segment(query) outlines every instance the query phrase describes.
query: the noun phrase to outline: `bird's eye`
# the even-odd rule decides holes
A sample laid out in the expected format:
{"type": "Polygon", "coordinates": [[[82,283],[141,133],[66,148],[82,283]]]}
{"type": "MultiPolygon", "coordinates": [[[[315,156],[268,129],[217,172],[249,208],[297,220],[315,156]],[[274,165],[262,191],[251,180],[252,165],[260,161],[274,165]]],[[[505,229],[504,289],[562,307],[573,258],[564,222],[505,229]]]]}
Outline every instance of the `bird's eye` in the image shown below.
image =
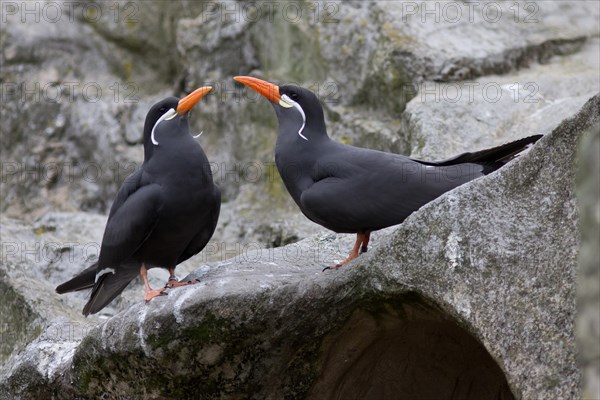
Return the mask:
{"type": "Polygon", "coordinates": [[[296,93],[292,92],[290,95],[290,97],[292,100],[297,101],[299,97],[300,96],[296,93]]]}

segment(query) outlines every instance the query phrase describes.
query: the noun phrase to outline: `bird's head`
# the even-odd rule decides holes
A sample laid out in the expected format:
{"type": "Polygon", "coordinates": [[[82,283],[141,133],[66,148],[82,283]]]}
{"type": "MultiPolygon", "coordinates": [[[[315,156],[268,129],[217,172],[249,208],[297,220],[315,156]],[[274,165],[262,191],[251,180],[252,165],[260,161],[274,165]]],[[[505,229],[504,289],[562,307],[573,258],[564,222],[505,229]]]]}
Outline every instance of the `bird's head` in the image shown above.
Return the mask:
{"type": "Polygon", "coordinates": [[[254,90],[269,100],[272,104],[276,112],[279,122],[279,133],[285,135],[296,135],[300,138],[307,141],[321,137],[326,134],[323,110],[318,98],[314,93],[307,89],[294,85],[286,85],[278,86],[271,83],[256,78],[245,76],[237,76],[234,79],[254,90]]]}
{"type": "MultiPolygon", "coordinates": [[[[207,86],[196,89],[185,97],[180,99],[176,97],[168,97],[154,104],[150,109],[146,116],[144,128],[144,145],[147,158],[152,152],[152,148],[159,145],[162,135],[169,134],[158,129],[165,121],[170,121],[177,117],[185,120],[188,113],[193,107],[203,97],[211,91],[213,87],[207,86]]],[[[184,123],[187,125],[187,121],[184,123]]]]}

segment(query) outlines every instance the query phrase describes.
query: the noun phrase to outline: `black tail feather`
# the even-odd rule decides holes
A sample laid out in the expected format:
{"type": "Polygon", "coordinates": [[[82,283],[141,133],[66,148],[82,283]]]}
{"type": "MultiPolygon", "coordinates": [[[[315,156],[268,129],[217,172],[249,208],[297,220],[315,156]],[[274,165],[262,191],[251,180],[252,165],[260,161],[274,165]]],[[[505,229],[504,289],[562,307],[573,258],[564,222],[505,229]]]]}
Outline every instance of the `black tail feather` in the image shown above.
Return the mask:
{"type": "Polygon", "coordinates": [[[87,316],[98,312],[108,304],[123,291],[128,284],[136,277],[140,269],[133,265],[119,265],[119,267],[115,273],[104,273],[93,286],[93,289],[89,300],[84,307],[83,311],[83,315],[87,316]]]}
{"type": "Polygon", "coordinates": [[[534,143],[544,135],[535,135],[527,137],[489,149],[487,149],[472,153],[465,153],[450,159],[436,163],[441,166],[452,165],[463,163],[489,163],[500,162],[504,164],[513,159],[518,154],[527,148],[529,145],[534,143]]]}
{"type": "Polygon", "coordinates": [[[95,263],[68,281],[63,283],[55,288],[58,294],[62,294],[70,292],[78,291],[91,288],[94,286],[97,267],[97,263],[95,263]]]}
{"type": "Polygon", "coordinates": [[[423,164],[435,166],[450,166],[459,164],[470,163],[479,164],[484,166],[483,174],[488,174],[498,169],[513,159],[531,145],[539,140],[544,135],[534,135],[495,147],[471,153],[471,152],[464,153],[446,160],[435,162],[425,162],[418,160],[423,164]]]}

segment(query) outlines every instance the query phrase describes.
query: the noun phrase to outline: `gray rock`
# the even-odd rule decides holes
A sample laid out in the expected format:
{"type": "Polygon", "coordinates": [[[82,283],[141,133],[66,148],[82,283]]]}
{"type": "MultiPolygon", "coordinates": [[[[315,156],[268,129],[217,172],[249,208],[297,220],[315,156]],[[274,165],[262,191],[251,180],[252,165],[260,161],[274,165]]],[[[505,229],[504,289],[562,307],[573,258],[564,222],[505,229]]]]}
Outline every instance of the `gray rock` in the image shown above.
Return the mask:
{"type": "Polygon", "coordinates": [[[344,104],[356,104],[368,109],[382,110],[394,116],[401,113],[410,99],[416,94],[415,85],[427,81],[455,81],[472,80],[485,75],[504,74],[547,60],[558,54],[570,54],[577,51],[589,36],[598,36],[597,22],[600,17],[600,6],[592,3],[579,3],[575,6],[567,1],[522,3],[464,2],[442,1],[433,3],[406,1],[376,1],[367,4],[337,3],[335,17],[326,19],[317,25],[324,60],[329,69],[329,76],[338,83],[344,104]]]}
{"type": "MultiPolygon", "coordinates": [[[[327,230],[313,223],[298,212],[296,205],[281,185],[279,175],[271,177],[277,180],[266,186],[269,191],[265,194],[257,184],[246,184],[241,187],[240,192],[235,200],[222,205],[219,223],[212,240],[213,244],[217,244],[221,249],[227,249],[235,254],[239,253],[242,249],[252,246],[260,248],[277,247],[299,241],[313,234],[322,233],[327,230]],[[263,200],[271,196],[275,197],[270,201],[263,200]],[[277,216],[272,212],[275,207],[277,208],[277,216]]],[[[216,254],[221,261],[225,259],[220,250],[216,254]]]]}
{"type": "Polygon", "coordinates": [[[582,241],[579,257],[578,286],[577,297],[578,314],[576,324],[576,330],[580,361],[584,374],[583,399],[590,399],[600,398],[600,268],[599,263],[600,257],[598,245],[600,241],[600,186],[597,175],[593,172],[600,170],[600,125],[596,125],[582,139],[579,150],[577,191],[578,203],[581,215],[580,221],[582,241]]]}
{"type": "Polygon", "coordinates": [[[133,396],[143,398],[184,397],[192,394],[201,398],[330,398],[332,390],[360,398],[375,397],[400,390],[402,382],[423,382],[404,394],[414,397],[432,393],[436,386],[426,378],[441,370],[448,373],[434,378],[439,387],[453,387],[459,394],[471,387],[475,398],[498,396],[521,398],[577,398],[581,376],[577,366],[574,335],[576,272],[579,246],[578,215],[574,193],[576,146],[584,132],[599,122],[600,96],[595,96],[573,117],[564,121],[526,155],[496,173],[456,189],[423,207],[399,226],[379,233],[373,249],[344,269],[321,274],[322,265],[344,255],[353,239],[348,234],[339,241],[335,235],[315,236],[285,247],[249,251],[226,262],[213,263],[191,275],[203,277],[202,284],[171,291],[169,295],[146,305],[138,303],[90,331],[76,347],[65,340],[49,345],[43,336],[3,366],[0,375],[0,392],[10,396],[36,397],[40,387],[60,398],[75,396],[133,396]],[[445,353],[459,355],[465,368],[457,371],[455,358],[438,358],[445,353]],[[429,362],[402,363],[407,357],[424,358],[429,362]],[[55,360],[50,371],[43,368],[45,360],[55,360]],[[433,354],[430,346],[440,346],[433,354]]]}
{"type": "Polygon", "coordinates": [[[409,102],[406,111],[402,116],[402,130],[408,138],[408,153],[417,158],[430,159],[441,159],[476,148],[492,147],[528,135],[549,133],[565,116],[573,114],[592,96],[600,90],[598,75],[600,68],[600,40],[596,38],[588,41],[577,54],[568,57],[558,56],[553,58],[546,64],[538,64],[509,75],[499,76],[490,75],[476,80],[457,83],[445,83],[425,82],[419,86],[420,90],[416,97],[409,102]]]}
{"type": "Polygon", "coordinates": [[[573,3],[568,1],[517,3],[500,2],[462,3],[443,1],[430,4],[417,2],[390,2],[382,1],[377,3],[383,17],[382,28],[390,38],[388,50],[396,65],[406,68],[408,75],[431,81],[459,81],[494,74],[502,74],[538,62],[543,62],[554,55],[570,53],[577,50],[586,37],[597,35],[597,21],[600,16],[600,7],[596,4],[584,2],[573,3]]]}
{"type": "MultiPolygon", "coordinates": [[[[105,217],[97,215],[78,213],[51,213],[29,225],[24,221],[3,217],[0,226],[2,238],[0,273],[0,290],[2,294],[2,301],[0,305],[0,315],[3,322],[0,328],[0,362],[3,362],[10,356],[41,335],[53,319],[61,318],[78,325],[84,321],[80,313],[86,298],[84,293],[60,297],[54,291],[55,286],[70,278],[76,271],[80,271],[95,260],[99,251],[98,239],[101,235],[105,217]]],[[[99,319],[95,316],[88,323],[98,323],[99,319]]]]}
{"type": "MultiPolygon", "coordinates": [[[[2,233],[2,247],[0,271],[5,298],[3,315],[9,320],[24,320],[23,324],[11,325],[7,324],[7,333],[18,338],[21,327],[37,334],[27,336],[28,341],[34,339],[40,332],[45,324],[59,317],[66,316],[77,320],[90,294],[86,291],[59,296],[54,293],[54,288],[96,261],[100,250],[102,236],[106,222],[106,216],[88,213],[53,212],[33,221],[3,217],[0,226],[2,233]],[[12,316],[16,312],[24,314],[17,319],[12,316]]],[[[97,316],[89,317],[95,322],[108,318],[139,301],[144,291],[138,284],[132,284],[116,299],[97,316]]],[[[220,260],[223,256],[217,250],[221,248],[212,242],[203,253],[194,259],[178,266],[176,272],[180,278],[198,267],[198,262],[204,260],[220,260]]],[[[159,269],[152,269],[148,276],[152,286],[163,287],[168,278],[168,271],[159,269]]]]}
{"type": "Polygon", "coordinates": [[[577,211],[574,196],[575,160],[577,145],[583,133],[598,121],[599,96],[594,96],[576,117],[566,120],[519,161],[493,175],[469,184],[425,206],[423,211],[401,226],[384,249],[372,261],[380,261],[385,279],[397,279],[414,288],[427,287],[423,294],[429,298],[441,298],[455,307],[453,313],[474,327],[473,331],[505,372],[515,397],[531,398],[578,397],[580,373],[575,360],[574,327],[577,253],[579,248],[577,211]],[[431,286],[440,274],[450,274],[438,288],[431,286]],[[399,269],[396,265],[421,265],[417,270],[399,269]],[[432,271],[431,264],[436,258],[446,260],[432,271]],[[415,246],[420,248],[413,253],[404,250],[415,246]],[[484,294],[478,301],[473,300],[477,293],[484,294]],[[453,216],[451,221],[446,220],[446,213],[453,216]],[[535,354],[524,355],[533,350],[535,354]]]}
{"type": "MultiPolygon", "coordinates": [[[[464,150],[490,145],[529,131],[546,132],[577,109],[597,89],[598,79],[594,77],[598,29],[599,10],[596,2],[583,2],[576,7],[565,1],[528,3],[532,9],[516,11],[512,3],[472,4],[438,1],[439,13],[422,15],[419,2],[299,2],[292,4],[261,2],[180,2],[128,2],[36,3],[41,7],[60,7],[64,14],[56,22],[48,18],[21,18],[21,13],[7,15],[6,24],[2,24],[3,88],[0,110],[3,116],[1,150],[3,154],[1,210],[8,215],[38,217],[49,211],[89,211],[106,213],[122,180],[142,161],[141,132],[146,108],[156,100],[170,94],[180,95],[206,83],[216,87],[192,118],[193,130],[206,132],[200,140],[217,171],[216,180],[230,209],[244,209],[248,191],[265,207],[257,211],[262,220],[256,225],[249,219],[216,239],[224,243],[244,232],[259,231],[288,218],[291,203],[280,182],[270,179],[266,169],[258,180],[248,181],[243,172],[251,165],[272,166],[277,123],[267,102],[234,85],[231,75],[256,74],[275,81],[302,84],[316,91],[325,105],[328,124],[332,137],[355,145],[419,156],[445,157],[464,150]],[[511,88],[505,89],[505,101],[494,105],[478,97],[472,104],[419,102],[419,88],[434,81],[454,81],[463,86],[478,78],[477,83],[501,82],[502,86],[533,82],[538,84],[541,103],[534,105],[524,103],[529,87],[519,86],[520,102],[510,103],[511,88]],[[460,6],[461,18],[455,22],[450,12],[460,6]],[[496,7],[501,7],[501,17],[495,21],[496,7]],[[28,95],[33,84],[39,88],[28,95]]],[[[282,236],[306,238],[301,229],[282,236]]],[[[270,235],[250,234],[252,241],[263,236],[268,243],[270,235]]]]}
{"type": "MultiPolygon", "coordinates": [[[[104,211],[108,205],[104,198],[111,198],[128,172],[129,162],[133,160],[141,161],[139,144],[133,148],[123,144],[124,125],[119,120],[119,115],[135,109],[141,87],[113,73],[112,63],[119,57],[118,47],[103,40],[87,25],[64,14],[55,22],[33,16],[22,19],[18,13],[7,17],[7,23],[3,25],[3,43],[10,43],[6,49],[3,45],[2,96],[1,112],[3,116],[1,149],[3,154],[2,180],[6,188],[2,194],[2,211],[14,216],[28,215],[39,216],[51,210],[72,211],[82,209],[104,211]]],[[[138,72],[140,77],[150,74],[149,69],[142,67],[138,72]]],[[[165,86],[155,79],[154,90],[164,90],[165,86]]],[[[60,7],[62,3],[56,2],[49,6],[60,7]]],[[[66,2],[62,11],[69,9],[66,2]]],[[[44,4],[37,2],[40,10],[44,4]]]]}
{"type": "MultiPolygon", "coordinates": [[[[1,167],[2,254],[0,268],[1,363],[11,357],[3,369],[0,386],[24,397],[71,397],[99,390],[105,368],[100,364],[121,361],[130,343],[135,364],[149,359],[140,344],[113,336],[111,350],[96,342],[103,334],[87,332],[94,326],[133,306],[101,329],[124,324],[135,334],[169,320],[168,312],[178,300],[186,323],[173,343],[192,343],[202,351],[197,363],[229,393],[271,393],[251,367],[272,372],[272,396],[310,392],[314,398],[326,398],[345,371],[331,367],[332,373],[320,375],[323,365],[336,364],[340,353],[353,362],[341,387],[370,375],[363,369],[376,361],[355,350],[368,343],[379,350],[383,338],[393,336],[411,342],[420,328],[434,339],[458,320],[461,328],[452,338],[459,344],[476,337],[499,365],[516,397],[565,397],[552,384],[571,390],[578,378],[572,369],[571,308],[539,287],[555,287],[557,263],[541,256],[550,272],[526,271],[499,268],[504,261],[513,266],[526,251],[537,256],[542,250],[516,245],[526,238],[562,249],[574,248],[571,225],[564,215],[573,206],[560,181],[519,190],[520,174],[543,177],[554,164],[551,137],[569,154],[556,133],[545,140],[546,157],[534,152],[505,172],[481,181],[508,194],[500,197],[490,190],[482,199],[468,190],[484,193],[483,183],[474,183],[442,199],[399,228],[391,238],[376,242],[371,254],[357,262],[374,264],[325,278],[317,271],[332,260],[344,258],[353,238],[338,238],[300,216],[272,165],[277,122],[267,102],[233,84],[232,75],[251,74],[275,81],[301,84],[315,90],[324,104],[329,131],[333,138],[350,144],[426,158],[441,158],[537,133],[549,133],[599,90],[598,46],[600,6],[597,2],[523,2],[516,21],[514,3],[400,2],[297,2],[303,16],[296,18],[287,3],[251,2],[82,2],[56,22],[11,15],[0,27],[2,44],[1,167]],[[202,254],[178,267],[180,277],[193,271],[206,279],[207,294],[195,296],[197,289],[183,289],[164,300],[164,313],[140,307],[141,286],[133,283],[101,316],[79,320],[86,293],[55,296],[53,288],[94,260],[83,254],[83,245],[100,242],[106,217],[77,211],[106,213],[122,180],[142,161],[141,130],[148,105],[170,94],[180,95],[206,83],[215,87],[191,120],[211,161],[225,201],[217,233],[202,254]],[[239,350],[236,343],[217,342],[211,332],[212,316],[247,335],[247,349],[239,350]],[[238,292],[244,307],[255,305],[280,319],[235,319],[230,301],[238,292]],[[509,198],[530,203],[521,192],[534,193],[553,223],[547,228],[534,223],[547,215],[500,201],[509,198]],[[471,84],[500,86],[504,97],[495,104],[477,90],[472,102],[467,96],[471,84]],[[464,96],[457,102],[422,96],[432,85],[438,98],[458,87],[464,96]],[[272,341],[277,349],[300,348],[298,356],[265,354],[272,341]],[[478,210],[496,210],[483,222],[457,208],[478,210]],[[313,299],[337,302],[331,311],[309,304],[313,299]],[[259,326],[274,327],[275,335],[267,344],[259,326]],[[408,242],[400,255],[391,250],[405,233],[408,242]],[[308,326],[296,326],[289,315],[306,315],[308,326]],[[566,321],[560,330],[542,306],[566,321]],[[86,349],[92,351],[89,369],[81,369],[82,361],[86,349]],[[535,156],[545,165],[539,172],[526,161],[535,156]],[[150,313],[142,324],[131,315],[140,310],[150,313]],[[468,221],[482,238],[464,235],[468,221]],[[488,296],[500,305],[476,296],[493,284],[488,296]],[[564,208],[552,208],[552,200],[567,198],[564,208]],[[56,331],[69,333],[74,322],[81,333],[57,336],[56,331]],[[440,7],[439,15],[420,13],[428,7],[440,7]],[[461,19],[453,21],[453,6],[462,8],[461,19]],[[405,328],[399,314],[418,322],[405,328]],[[350,333],[355,331],[366,340],[358,344],[350,333]],[[187,326],[200,340],[187,338],[187,326]],[[282,376],[281,364],[294,374],[282,376]],[[186,313],[188,301],[197,319],[186,313]],[[464,273],[475,265],[476,277],[464,273]],[[402,295],[415,289],[420,297],[402,295]],[[498,220],[505,208],[510,217],[498,220]],[[523,293],[537,296],[529,303],[523,293]],[[103,95],[93,99],[97,87],[103,95]],[[411,265],[401,270],[391,265],[411,265]],[[531,307],[531,318],[522,314],[531,307]],[[275,302],[263,307],[265,298],[275,302]]],[[[139,366],[144,379],[127,387],[124,370],[105,379],[109,391],[155,398],[152,366],[139,366]]],[[[570,268],[557,296],[572,299],[570,268]]],[[[164,271],[151,270],[151,284],[160,285],[167,279],[164,271]]],[[[150,355],[165,360],[162,338],[150,355]]],[[[474,344],[468,354],[471,360],[485,353],[474,344]]],[[[562,257],[570,266],[573,256],[557,250],[554,260],[562,257]]],[[[559,164],[564,176],[571,176],[570,166],[559,164]]],[[[490,387],[498,384],[498,373],[491,373],[490,387]]],[[[444,363],[421,352],[421,359],[444,363]]],[[[381,379],[403,382],[382,372],[381,379]]],[[[355,392],[365,398],[382,394],[355,392]]]]}

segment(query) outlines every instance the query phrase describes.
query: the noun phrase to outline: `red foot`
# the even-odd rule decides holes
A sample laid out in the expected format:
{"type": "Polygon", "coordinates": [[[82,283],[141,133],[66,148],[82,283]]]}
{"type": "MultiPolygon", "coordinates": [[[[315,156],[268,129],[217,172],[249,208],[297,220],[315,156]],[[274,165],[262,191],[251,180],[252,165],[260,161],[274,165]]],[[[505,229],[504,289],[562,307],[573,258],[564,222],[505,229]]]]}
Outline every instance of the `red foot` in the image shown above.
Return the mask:
{"type": "Polygon", "coordinates": [[[358,257],[359,254],[357,252],[356,255],[353,251],[347,258],[341,262],[337,264],[335,264],[331,266],[325,267],[322,272],[323,272],[330,269],[330,270],[334,270],[339,268],[346,264],[347,263],[358,257]]]}
{"type": "Polygon", "coordinates": [[[176,278],[169,278],[168,282],[166,283],[165,288],[173,288],[178,287],[185,286],[198,283],[200,282],[199,280],[194,278],[194,279],[186,281],[186,282],[179,281],[178,282],[176,278]]]}
{"type": "Polygon", "coordinates": [[[148,303],[149,301],[155,297],[166,295],[167,295],[164,288],[163,288],[156,290],[152,290],[146,291],[145,296],[145,302],[148,303]]]}

